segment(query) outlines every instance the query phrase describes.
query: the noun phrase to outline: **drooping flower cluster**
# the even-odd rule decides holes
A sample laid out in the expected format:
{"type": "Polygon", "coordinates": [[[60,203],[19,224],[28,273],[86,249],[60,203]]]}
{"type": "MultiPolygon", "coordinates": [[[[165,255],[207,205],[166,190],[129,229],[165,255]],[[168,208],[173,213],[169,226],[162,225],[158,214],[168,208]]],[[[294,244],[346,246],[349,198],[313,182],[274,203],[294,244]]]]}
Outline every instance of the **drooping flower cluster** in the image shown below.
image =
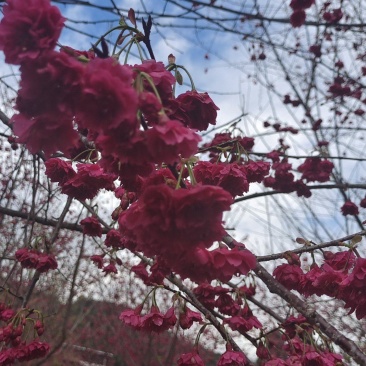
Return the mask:
{"type": "Polygon", "coordinates": [[[71,163],[62,160],[58,158],[52,158],[46,161],[46,173],[53,182],[58,182],[61,187],[62,192],[70,196],[80,200],[91,199],[98,193],[100,189],[115,190],[114,182],[116,175],[104,172],[104,171],[98,163],[94,164],[77,164],[78,171],[76,173],[74,170],[71,163]]]}
{"type": "Polygon", "coordinates": [[[217,110],[219,109],[213,102],[207,93],[199,93],[196,91],[190,91],[179,95],[175,101],[174,105],[176,109],[170,114],[170,118],[176,119],[180,121],[191,128],[202,131],[208,128],[209,124],[214,125],[216,124],[217,110]]]}
{"type": "Polygon", "coordinates": [[[27,309],[22,309],[16,312],[9,308],[4,303],[0,303],[0,323],[6,323],[1,325],[0,330],[0,345],[1,349],[0,354],[0,365],[12,365],[17,362],[21,363],[43,357],[49,352],[50,347],[48,343],[41,342],[38,337],[42,335],[44,331],[44,325],[42,320],[35,318],[26,318],[26,314],[32,313],[27,309]],[[30,327],[34,328],[34,332],[36,338],[27,343],[26,338],[29,338],[29,333],[30,327]]]}
{"type": "Polygon", "coordinates": [[[190,366],[194,365],[199,366],[204,366],[204,363],[202,359],[199,355],[197,351],[193,351],[193,352],[182,354],[177,361],[177,365],[180,366],[190,366]]]}
{"type": "Polygon", "coordinates": [[[253,182],[262,182],[264,178],[269,172],[269,163],[263,162],[254,162],[252,161],[245,164],[231,163],[224,163],[220,162],[216,163],[201,161],[196,164],[194,168],[194,173],[196,181],[203,184],[213,185],[222,187],[234,197],[238,195],[240,196],[249,190],[249,184],[253,182]]]}
{"type": "Polygon", "coordinates": [[[231,346],[228,343],[226,347],[226,352],[222,355],[218,361],[217,365],[220,366],[244,366],[248,364],[248,360],[242,352],[234,351],[233,351],[231,346]]]}
{"type": "Polygon", "coordinates": [[[298,264],[283,264],[277,267],[273,273],[274,277],[289,290],[294,289],[305,296],[309,296],[315,294],[319,296],[325,295],[345,301],[345,307],[350,309],[350,313],[355,312],[358,319],[366,318],[366,301],[365,297],[361,295],[366,289],[364,278],[366,280],[366,259],[355,256],[352,251],[334,253],[330,252],[324,252],[325,261],[320,267],[315,263],[306,274],[298,264]]]}
{"type": "Polygon", "coordinates": [[[271,158],[275,162],[272,164],[272,168],[274,171],[274,176],[271,176],[264,178],[263,182],[266,187],[270,187],[281,192],[288,193],[296,191],[298,196],[311,197],[311,192],[304,182],[300,179],[296,180],[294,175],[291,171],[292,167],[292,164],[288,162],[287,157],[280,160],[277,152],[272,152],[266,155],[271,158]]]}
{"type": "Polygon", "coordinates": [[[23,268],[32,268],[42,273],[51,270],[55,269],[58,267],[56,259],[53,255],[40,252],[34,249],[23,248],[16,251],[15,256],[16,260],[20,262],[20,263],[23,268]]]}
{"type": "Polygon", "coordinates": [[[83,232],[85,235],[101,237],[102,235],[102,227],[100,223],[97,218],[92,216],[87,218],[83,219],[80,223],[83,228],[83,232]]]}
{"type": "Polygon", "coordinates": [[[321,159],[317,157],[312,158],[306,158],[305,162],[298,167],[298,171],[302,173],[302,178],[308,182],[312,182],[316,181],[321,182],[326,182],[330,180],[330,175],[334,167],[333,163],[326,159],[321,159]]]}
{"type": "Polygon", "coordinates": [[[152,306],[149,313],[145,315],[141,316],[142,306],[140,306],[133,310],[129,309],[124,311],[120,314],[119,319],[124,323],[132,327],[137,330],[159,333],[163,332],[173,327],[177,321],[174,311],[174,307],[169,308],[165,314],[162,313],[157,306],[152,306]]]}

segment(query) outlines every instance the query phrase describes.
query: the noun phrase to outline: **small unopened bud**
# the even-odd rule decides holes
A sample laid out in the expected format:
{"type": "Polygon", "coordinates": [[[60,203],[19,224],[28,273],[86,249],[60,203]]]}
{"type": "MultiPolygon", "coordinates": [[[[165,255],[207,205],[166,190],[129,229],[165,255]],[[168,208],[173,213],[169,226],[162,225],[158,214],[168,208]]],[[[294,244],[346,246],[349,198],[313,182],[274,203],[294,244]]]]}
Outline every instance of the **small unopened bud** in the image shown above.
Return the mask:
{"type": "Polygon", "coordinates": [[[171,64],[175,64],[176,58],[173,54],[170,54],[168,57],[168,63],[171,64]]]}

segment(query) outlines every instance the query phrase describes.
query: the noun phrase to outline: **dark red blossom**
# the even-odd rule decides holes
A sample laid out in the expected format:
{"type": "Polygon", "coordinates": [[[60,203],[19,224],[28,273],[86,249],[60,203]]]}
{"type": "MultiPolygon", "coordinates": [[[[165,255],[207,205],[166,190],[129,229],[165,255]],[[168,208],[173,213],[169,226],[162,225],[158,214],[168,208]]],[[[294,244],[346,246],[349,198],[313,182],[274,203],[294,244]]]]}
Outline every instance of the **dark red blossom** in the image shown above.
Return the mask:
{"type": "Polygon", "coordinates": [[[106,236],[105,242],[104,242],[107,247],[117,248],[122,249],[124,248],[124,242],[122,237],[119,231],[115,229],[110,229],[112,230],[109,230],[106,236]]]}
{"type": "Polygon", "coordinates": [[[122,311],[119,317],[120,320],[127,325],[128,325],[138,330],[141,328],[141,324],[142,316],[140,315],[143,307],[142,304],[135,309],[129,309],[122,311]]]}
{"type": "Polygon", "coordinates": [[[0,365],[5,366],[9,365],[13,365],[15,360],[16,360],[16,350],[13,348],[9,348],[2,350],[0,353],[0,365]]]}
{"type": "Polygon", "coordinates": [[[306,14],[304,10],[300,9],[293,12],[290,17],[290,21],[291,25],[295,28],[300,27],[305,23],[306,18],[306,14]]]}
{"type": "Polygon", "coordinates": [[[323,352],[309,351],[305,353],[302,355],[301,365],[308,366],[331,366],[335,365],[342,364],[342,356],[338,354],[327,352],[323,352]]]}
{"type": "Polygon", "coordinates": [[[58,267],[57,262],[54,256],[49,254],[43,253],[33,249],[24,248],[16,251],[15,255],[16,259],[20,262],[23,268],[31,268],[36,269],[40,272],[46,272],[51,269],[55,269],[58,267]]]}
{"type": "Polygon", "coordinates": [[[70,161],[66,161],[58,158],[53,158],[49,159],[45,162],[46,170],[45,172],[52,182],[57,182],[61,185],[69,179],[73,177],[76,173],[72,167],[72,163],[70,161]]]}
{"type": "Polygon", "coordinates": [[[138,243],[140,249],[148,255],[178,256],[197,246],[209,247],[214,240],[218,240],[223,236],[222,219],[223,211],[229,209],[232,201],[231,195],[219,187],[207,186],[195,186],[189,189],[183,189],[175,190],[163,184],[146,187],[140,198],[130,206],[128,210],[122,212],[119,218],[120,230],[129,238],[138,243]]]}
{"type": "Polygon", "coordinates": [[[332,9],[334,10],[324,12],[323,17],[323,19],[329,23],[333,23],[332,24],[339,22],[343,17],[343,12],[341,8],[335,8],[337,9],[332,9]]]}
{"type": "Polygon", "coordinates": [[[280,157],[281,155],[278,151],[274,150],[266,154],[266,157],[272,160],[274,164],[275,163],[278,163],[280,161],[280,157]]]}
{"type": "MultiPolygon", "coordinates": [[[[161,62],[157,62],[154,60],[145,60],[140,64],[134,66],[135,72],[135,78],[139,71],[146,73],[150,76],[162,100],[169,100],[172,96],[173,86],[176,81],[174,77],[170,72],[166,70],[164,64],[161,62]]],[[[145,89],[149,91],[153,91],[149,84],[145,79],[144,84],[145,89]]]]}
{"type": "Polygon", "coordinates": [[[213,309],[215,305],[215,297],[220,294],[228,293],[230,291],[229,290],[223,287],[219,286],[214,287],[209,284],[205,283],[203,283],[194,288],[193,292],[199,301],[204,305],[210,309],[213,309]]]}
{"type": "Polygon", "coordinates": [[[245,137],[239,138],[241,137],[237,138],[236,138],[238,142],[242,147],[243,148],[247,151],[251,151],[254,146],[255,143],[254,138],[250,137],[245,137]]]}
{"type": "Polygon", "coordinates": [[[347,282],[351,287],[358,288],[366,288],[366,259],[364,258],[360,258],[360,257],[355,260],[355,265],[353,270],[347,282]]]}
{"type": "Polygon", "coordinates": [[[334,253],[330,251],[325,251],[323,252],[324,258],[326,263],[331,266],[334,270],[346,271],[353,267],[356,258],[355,254],[351,251],[346,251],[342,252],[334,253]]]}
{"type": "Polygon", "coordinates": [[[319,275],[322,274],[322,270],[320,269],[318,265],[314,264],[311,268],[309,272],[308,272],[301,278],[301,282],[299,285],[302,294],[307,297],[316,293],[316,289],[314,288],[313,284],[319,275]]]}
{"type": "Polygon", "coordinates": [[[213,265],[212,255],[210,251],[205,248],[199,247],[189,251],[184,251],[184,254],[176,255],[172,256],[167,255],[165,260],[169,261],[171,268],[183,278],[183,279],[188,278],[197,283],[205,282],[209,282],[217,278],[213,265]]]}
{"type": "Polygon", "coordinates": [[[51,6],[50,1],[46,0],[30,0],[26,3],[22,0],[8,0],[3,9],[3,18],[0,24],[0,50],[4,51],[6,62],[10,64],[20,64],[37,58],[43,53],[51,50],[55,47],[64,24],[64,19],[61,15],[60,10],[55,6],[51,6]]]}
{"type": "Polygon", "coordinates": [[[301,180],[298,180],[294,182],[294,187],[296,191],[298,197],[304,197],[308,198],[311,197],[312,194],[308,186],[301,180]]]}
{"type": "Polygon", "coordinates": [[[247,298],[249,298],[255,295],[256,291],[256,286],[251,284],[252,285],[248,285],[250,286],[245,285],[238,287],[238,292],[240,296],[244,296],[247,298]]]}
{"type": "Polygon", "coordinates": [[[346,279],[347,275],[342,271],[336,271],[330,266],[325,262],[321,267],[322,273],[318,274],[317,278],[313,282],[313,286],[317,295],[320,296],[324,294],[333,297],[337,297],[339,293],[342,282],[346,279]]]}
{"type": "Polygon", "coordinates": [[[321,182],[325,182],[329,181],[334,166],[332,162],[326,159],[322,159],[318,157],[312,157],[310,158],[306,158],[305,162],[298,167],[298,171],[302,173],[302,179],[306,179],[308,183],[316,181],[321,182]]]}
{"type": "Polygon", "coordinates": [[[131,67],[126,65],[121,65],[113,58],[102,59],[98,58],[88,62],[83,78],[81,89],[81,95],[78,100],[77,111],[78,123],[81,127],[104,133],[111,134],[118,132],[120,139],[127,140],[133,135],[138,127],[137,115],[138,103],[138,94],[132,86],[133,74],[131,67]]]}
{"type": "Polygon", "coordinates": [[[230,250],[226,248],[221,248],[213,250],[206,250],[208,249],[198,247],[193,250],[185,252],[179,256],[168,255],[167,258],[173,270],[180,274],[182,278],[189,278],[198,283],[205,281],[212,281],[213,279],[217,279],[223,282],[229,281],[234,275],[246,274],[256,266],[256,258],[251,252],[245,249],[240,251],[236,249],[230,250]]]}
{"type": "Polygon", "coordinates": [[[154,264],[150,267],[150,271],[151,273],[149,277],[149,283],[152,284],[163,284],[165,277],[169,275],[171,273],[171,269],[161,260],[156,260],[154,264]]]}
{"type": "Polygon", "coordinates": [[[153,162],[158,163],[164,162],[167,164],[172,164],[180,161],[181,157],[188,158],[197,153],[198,143],[201,139],[200,136],[190,129],[183,126],[179,121],[173,120],[163,120],[161,123],[146,131],[146,139],[147,148],[153,162]]]}
{"type": "Polygon", "coordinates": [[[314,44],[316,45],[311,45],[309,49],[309,52],[313,53],[315,57],[321,57],[322,53],[321,52],[321,47],[322,46],[314,44]]]}
{"type": "Polygon", "coordinates": [[[285,264],[281,264],[283,265],[278,266],[273,272],[274,277],[283,285],[289,290],[295,289],[299,289],[300,282],[303,278],[304,274],[302,270],[299,266],[295,265],[285,264]]]}
{"type": "Polygon", "coordinates": [[[28,361],[38,358],[44,357],[49,351],[50,347],[48,343],[42,342],[35,340],[32,341],[32,342],[27,345],[23,346],[20,350],[16,351],[16,358],[19,362],[28,361]],[[19,351],[23,351],[22,353],[19,351]]]}
{"type": "Polygon", "coordinates": [[[307,319],[302,315],[298,315],[300,316],[289,316],[283,324],[281,325],[284,329],[286,333],[286,337],[292,339],[297,335],[303,330],[309,333],[313,330],[309,324],[308,325],[307,319]]]}
{"type": "Polygon", "coordinates": [[[253,328],[257,328],[258,329],[262,328],[262,324],[259,321],[253,314],[251,310],[248,305],[246,305],[238,311],[237,311],[235,315],[229,318],[224,318],[224,323],[228,324],[233,330],[236,330],[243,334],[247,332],[253,328]]]}
{"type": "Polygon", "coordinates": [[[218,361],[217,366],[243,366],[247,365],[247,360],[244,354],[243,353],[230,350],[228,350],[222,355],[218,361]]]}
{"type": "Polygon", "coordinates": [[[93,255],[90,257],[91,261],[92,261],[96,264],[98,268],[102,269],[103,267],[104,259],[103,261],[103,256],[101,255],[93,255]]]}
{"type": "Polygon", "coordinates": [[[204,366],[204,362],[203,361],[199,355],[197,351],[193,351],[193,352],[182,354],[177,361],[177,364],[180,366],[190,366],[194,365],[199,366],[204,366]]]}
{"type": "Polygon", "coordinates": [[[292,192],[296,190],[296,185],[294,179],[294,175],[290,171],[293,165],[289,163],[285,157],[283,160],[279,162],[273,163],[272,167],[275,171],[274,177],[271,176],[264,178],[263,182],[266,187],[270,187],[281,192],[288,193],[292,192]]]}
{"type": "Polygon", "coordinates": [[[113,181],[116,179],[116,176],[106,173],[102,169],[99,164],[77,164],[77,168],[78,170],[76,175],[66,181],[61,185],[61,189],[62,193],[69,195],[69,196],[80,200],[91,199],[98,193],[100,189],[114,190],[115,188],[113,181]]]}
{"type": "Polygon", "coordinates": [[[333,84],[330,85],[328,90],[334,97],[338,96],[342,97],[351,95],[352,93],[350,86],[346,84],[344,78],[340,77],[336,77],[334,80],[333,84]]]}
{"type": "Polygon", "coordinates": [[[9,309],[6,305],[0,304],[3,305],[0,310],[0,320],[6,322],[6,323],[13,318],[16,314],[14,310],[10,308],[9,309]]]}
{"type": "Polygon", "coordinates": [[[230,295],[226,293],[222,294],[219,294],[219,295],[215,302],[215,307],[217,307],[220,312],[220,313],[228,315],[235,315],[239,312],[240,308],[240,304],[239,306],[238,301],[234,301],[234,300],[231,295],[230,295]]]}
{"type": "Polygon", "coordinates": [[[246,167],[235,163],[218,163],[214,164],[210,162],[200,161],[194,166],[194,173],[196,181],[204,184],[220,186],[230,193],[234,197],[237,195],[241,195],[249,190],[249,183],[248,183],[246,167]]]}
{"type": "Polygon", "coordinates": [[[359,210],[356,204],[349,200],[348,202],[347,200],[341,208],[341,211],[344,216],[351,215],[357,215],[359,214],[359,210]]]}
{"type": "Polygon", "coordinates": [[[41,336],[44,332],[45,328],[44,327],[44,323],[40,320],[36,320],[34,323],[34,328],[37,333],[38,336],[41,336]]]}
{"type": "Polygon", "coordinates": [[[58,115],[56,124],[54,115],[41,115],[30,119],[22,114],[16,114],[11,118],[14,134],[18,136],[17,142],[26,144],[27,149],[33,154],[44,151],[47,157],[57,151],[64,151],[75,146],[79,139],[77,132],[73,128],[71,119],[67,116],[58,115]]]}
{"type": "Polygon", "coordinates": [[[21,75],[20,88],[16,102],[16,108],[23,114],[30,118],[46,114],[53,118],[52,124],[59,124],[58,119],[61,113],[68,116],[71,122],[81,91],[81,83],[84,72],[85,66],[70,56],[65,53],[52,51],[32,62],[28,62],[20,67],[21,75]]]}
{"type": "Polygon", "coordinates": [[[57,269],[58,265],[56,260],[54,256],[49,254],[41,253],[38,259],[38,262],[36,268],[40,273],[46,272],[52,269],[57,269]]]}
{"type": "Polygon", "coordinates": [[[291,0],[290,5],[290,6],[294,11],[299,10],[310,8],[315,2],[315,0],[291,0]]]}
{"type": "Polygon", "coordinates": [[[102,270],[106,275],[112,273],[117,274],[118,272],[116,265],[114,261],[110,261],[110,263],[104,266],[102,270]]]}
{"type": "Polygon", "coordinates": [[[177,108],[170,116],[173,119],[177,119],[190,128],[202,131],[207,130],[208,126],[216,124],[217,110],[219,110],[207,93],[199,93],[196,91],[188,91],[185,93],[181,94],[176,98],[177,108]]]}
{"type": "Polygon", "coordinates": [[[246,164],[245,165],[245,169],[248,181],[252,183],[253,182],[257,182],[259,183],[263,181],[264,177],[268,175],[269,173],[270,168],[270,164],[268,162],[256,161],[250,161],[246,164]]]}
{"type": "Polygon", "coordinates": [[[174,307],[169,308],[165,314],[161,313],[159,309],[155,306],[152,306],[149,313],[142,317],[141,322],[141,330],[153,332],[160,333],[169,329],[173,327],[177,321],[177,319],[174,313],[174,307]]]}
{"type": "Polygon", "coordinates": [[[143,114],[146,121],[149,126],[151,126],[158,123],[160,117],[160,113],[163,109],[162,103],[154,93],[146,91],[144,91],[138,95],[139,104],[139,108],[143,114]]]}
{"type": "Polygon", "coordinates": [[[188,307],[186,306],[185,305],[179,315],[179,324],[182,329],[188,329],[192,326],[194,322],[197,322],[201,323],[202,321],[202,317],[200,313],[193,311],[188,307]]]}
{"type": "Polygon", "coordinates": [[[350,308],[350,313],[355,311],[357,319],[362,319],[366,317],[366,300],[364,296],[366,289],[366,259],[362,258],[357,258],[355,262],[354,268],[351,274],[341,283],[340,290],[340,298],[345,301],[345,308],[350,308]]]}
{"type": "Polygon", "coordinates": [[[142,262],[139,264],[131,267],[131,272],[135,273],[139,279],[140,278],[144,283],[148,283],[149,274],[146,268],[147,266],[147,264],[143,262],[142,262]]]}
{"type": "Polygon", "coordinates": [[[359,205],[361,206],[359,207],[366,208],[366,197],[361,200],[359,205]]]}
{"type": "Polygon", "coordinates": [[[21,113],[11,118],[14,125],[14,133],[19,137],[17,141],[24,143],[33,154],[42,150],[48,155],[59,150],[66,152],[75,148],[79,142],[79,137],[74,128],[73,121],[76,101],[80,91],[80,82],[84,67],[77,61],[65,53],[51,51],[35,60],[21,65],[21,75],[20,88],[16,102],[16,108],[21,113]]]}
{"type": "Polygon", "coordinates": [[[226,248],[221,248],[211,251],[212,261],[213,273],[216,273],[216,278],[224,282],[230,280],[234,274],[245,275],[251,270],[255,268],[256,264],[256,257],[249,250],[245,249],[241,249],[235,248],[230,250],[226,248]]]}
{"type": "Polygon", "coordinates": [[[219,133],[217,134],[216,134],[210,143],[204,145],[205,148],[210,147],[212,147],[212,151],[213,150],[217,152],[218,150],[214,148],[216,146],[225,147],[231,144],[228,142],[231,141],[236,140],[236,138],[231,136],[231,134],[229,133],[219,133]]]}
{"type": "Polygon", "coordinates": [[[80,223],[81,227],[82,226],[84,235],[93,236],[101,237],[102,235],[102,227],[99,221],[96,217],[92,216],[81,220],[80,223]]]}

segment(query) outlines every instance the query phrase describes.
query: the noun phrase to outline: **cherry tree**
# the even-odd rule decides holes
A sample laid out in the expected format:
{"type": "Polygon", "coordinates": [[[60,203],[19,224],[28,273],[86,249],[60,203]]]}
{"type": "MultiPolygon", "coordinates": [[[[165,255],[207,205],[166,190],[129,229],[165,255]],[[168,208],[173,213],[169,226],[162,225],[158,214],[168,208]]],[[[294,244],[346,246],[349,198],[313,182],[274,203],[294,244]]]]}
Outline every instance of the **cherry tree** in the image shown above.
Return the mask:
{"type": "MultiPolygon", "coordinates": [[[[249,79],[268,90],[268,105],[281,102],[294,123],[284,123],[276,113],[261,122],[262,133],[249,133],[236,121],[223,127],[217,126],[218,107],[208,94],[197,90],[191,73],[171,53],[165,63],[155,59],[152,16],[139,19],[132,8],[122,13],[112,0],[112,7],[98,8],[119,14],[115,25],[82,51],[58,42],[66,21],[59,9],[46,0],[8,0],[3,9],[4,16],[0,24],[0,47],[8,64],[19,68],[19,88],[0,116],[4,126],[1,139],[3,155],[1,211],[2,228],[1,341],[0,365],[35,360],[40,365],[57,356],[67,343],[72,304],[89,292],[130,305],[114,317],[138,332],[157,333],[193,329],[196,337],[192,349],[173,360],[168,351],[164,364],[205,365],[200,343],[208,330],[223,347],[217,365],[253,365],[256,357],[262,365],[320,365],[365,364],[364,337],[366,261],[361,243],[365,233],[360,212],[366,205],[356,164],[361,164],[360,144],[356,139],[362,129],[364,96],[363,91],[364,64],[363,35],[356,32],[363,24],[351,4],[294,0],[277,8],[262,9],[255,1],[249,12],[226,7],[217,1],[166,1],[185,11],[185,20],[204,21],[207,28],[240,34],[250,45],[248,50],[253,67],[248,72],[249,79]],[[299,208],[310,217],[312,232],[301,221],[288,231],[298,231],[298,237],[276,252],[263,242],[260,249],[229,230],[230,210],[250,204],[261,206],[267,197],[286,227],[295,222],[299,208]],[[62,320],[43,304],[41,293],[46,291],[63,303],[62,320]],[[233,15],[248,27],[243,28],[204,14],[207,9],[233,15]],[[322,219],[314,208],[324,203],[341,217],[322,219]],[[47,326],[61,328],[56,340],[47,338],[47,326]],[[286,24],[289,34],[279,37],[281,30],[275,24],[286,24]],[[128,62],[133,51],[141,57],[139,63],[128,62]],[[189,80],[189,90],[179,93],[183,80],[189,80]],[[313,154],[302,153],[301,143],[312,148],[313,154]],[[298,204],[283,206],[288,196],[298,204]],[[343,227],[338,236],[329,226],[343,227]],[[352,38],[352,49],[345,47],[352,38]]],[[[246,125],[254,127],[258,120],[243,116],[246,125]]]]}

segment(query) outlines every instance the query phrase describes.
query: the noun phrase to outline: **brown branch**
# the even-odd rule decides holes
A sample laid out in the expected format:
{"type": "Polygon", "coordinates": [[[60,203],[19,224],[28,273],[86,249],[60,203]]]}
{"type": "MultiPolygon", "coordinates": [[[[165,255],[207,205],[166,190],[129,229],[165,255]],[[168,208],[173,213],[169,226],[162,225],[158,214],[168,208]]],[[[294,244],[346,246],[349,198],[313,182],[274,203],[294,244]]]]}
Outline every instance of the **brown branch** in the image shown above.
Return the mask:
{"type": "MultiPolygon", "coordinates": [[[[226,340],[230,344],[235,351],[244,353],[237,344],[234,340],[227,332],[222,324],[218,320],[205,306],[201,304],[192,291],[190,291],[175,275],[171,275],[166,278],[175,285],[190,298],[191,303],[203,314],[218,331],[225,341],[226,340]]],[[[254,366],[248,361],[248,365],[254,366]]]]}
{"type": "MultiPolygon", "coordinates": [[[[291,250],[292,253],[296,253],[298,254],[306,252],[309,252],[328,247],[337,246],[342,246],[344,241],[352,240],[356,235],[365,236],[366,234],[366,230],[353,234],[334,240],[315,245],[309,246],[305,246],[297,249],[291,250]]],[[[269,261],[277,259],[284,258],[284,254],[287,252],[280,252],[282,253],[278,253],[264,256],[258,256],[257,259],[258,262],[262,262],[269,261]]]]}
{"type": "Polygon", "coordinates": [[[356,344],[355,342],[343,335],[323,317],[314,310],[309,309],[306,303],[293,293],[288,290],[270,275],[268,271],[258,263],[254,271],[258,277],[262,280],[270,291],[271,292],[278,295],[296,309],[300,313],[305,316],[310,324],[317,327],[345,352],[349,355],[360,365],[366,365],[366,356],[356,344]]]}
{"type": "MultiPolygon", "coordinates": [[[[72,198],[68,198],[68,199],[62,212],[59,218],[56,223],[55,228],[52,235],[50,239],[49,245],[53,244],[57,238],[62,224],[71,204],[72,200],[72,198]]],[[[22,307],[25,308],[32,294],[36,284],[38,281],[40,277],[41,271],[40,273],[37,269],[34,274],[30,285],[27,292],[26,293],[23,298],[22,307]]]]}
{"type": "MultiPolygon", "coordinates": [[[[81,232],[82,233],[83,231],[82,226],[77,224],[66,222],[59,223],[59,221],[58,220],[54,220],[43,218],[44,217],[35,216],[34,221],[45,226],[56,227],[59,224],[61,228],[59,229],[65,229],[73,231],[81,232]]],[[[12,217],[17,217],[23,219],[27,219],[29,214],[28,213],[10,209],[0,206],[0,214],[3,214],[12,217]]],[[[104,228],[102,233],[106,234],[108,231],[108,229],[104,228]]]]}
{"type": "MultiPolygon", "coordinates": [[[[323,317],[314,310],[309,309],[307,304],[292,292],[288,290],[273,277],[264,267],[257,263],[256,267],[253,270],[256,275],[262,280],[269,290],[271,292],[278,295],[305,317],[309,323],[317,327],[345,352],[361,365],[366,365],[366,356],[353,341],[343,335],[323,317]]],[[[237,243],[227,232],[222,241],[232,249],[237,243]]]]}
{"type": "MultiPolygon", "coordinates": [[[[366,189],[366,184],[323,184],[321,185],[315,185],[307,186],[310,190],[327,189],[342,189],[346,190],[351,188],[356,189],[366,189]]],[[[241,197],[235,199],[234,203],[235,203],[255,198],[274,195],[281,194],[290,194],[283,192],[277,191],[273,190],[275,191],[268,191],[256,193],[249,195],[241,197]]],[[[291,192],[289,193],[293,193],[295,192],[291,192]]]]}
{"type": "MultiPolygon", "coordinates": [[[[207,3],[201,1],[193,0],[184,0],[197,6],[203,6],[237,15],[242,17],[246,17],[248,21],[251,20],[255,20],[266,21],[270,23],[290,24],[290,20],[288,17],[284,18],[280,18],[268,17],[262,15],[259,11],[255,14],[245,12],[226,7],[221,4],[216,6],[213,2],[207,3]]],[[[312,21],[305,21],[304,25],[309,26],[320,27],[320,26],[336,28],[340,27],[345,28],[362,28],[366,27],[366,24],[362,23],[348,23],[350,24],[343,23],[335,23],[312,21]]],[[[186,10],[191,10],[193,13],[193,10],[183,6],[176,1],[168,0],[168,2],[178,6],[186,10]]],[[[194,13],[199,15],[208,22],[211,18],[205,17],[196,11],[194,13]]]]}

